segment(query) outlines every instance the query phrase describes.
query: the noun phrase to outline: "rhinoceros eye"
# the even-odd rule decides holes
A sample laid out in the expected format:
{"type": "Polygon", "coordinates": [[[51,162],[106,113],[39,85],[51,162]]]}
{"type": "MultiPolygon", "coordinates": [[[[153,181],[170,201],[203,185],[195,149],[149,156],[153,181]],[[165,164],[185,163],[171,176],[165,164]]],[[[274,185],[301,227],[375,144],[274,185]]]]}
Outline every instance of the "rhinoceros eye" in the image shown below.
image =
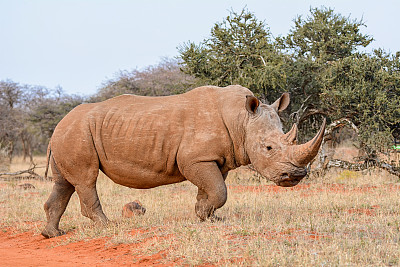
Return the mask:
{"type": "Polygon", "coordinates": [[[268,151],[273,149],[272,148],[271,146],[270,146],[268,146],[266,147],[268,151]]]}

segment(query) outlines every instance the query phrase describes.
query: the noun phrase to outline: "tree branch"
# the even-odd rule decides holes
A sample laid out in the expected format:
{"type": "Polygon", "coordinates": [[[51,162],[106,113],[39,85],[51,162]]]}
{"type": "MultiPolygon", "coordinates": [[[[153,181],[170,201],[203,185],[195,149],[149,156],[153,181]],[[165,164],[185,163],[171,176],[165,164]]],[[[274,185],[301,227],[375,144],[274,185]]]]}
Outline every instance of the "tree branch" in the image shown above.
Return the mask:
{"type": "Polygon", "coordinates": [[[377,167],[383,169],[387,171],[391,174],[396,176],[400,178],[400,168],[396,167],[393,166],[383,161],[377,160],[373,160],[371,161],[367,160],[362,163],[351,163],[347,161],[335,159],[331,160],[329,160],[329,161],[324,167],[324,169],[332,168],[333,167],[337,167],[350,170],[358,171],[365,170],[372,167],[377,167]]]}
{"type": "MultiPolygon", "coordinates": [[[[25,170],[21,170],[16,172],[8,172],[0,173],[0,179],[5,180],[12,180],[27,179],[31,179],[46,180],[44,177],[36,173],[35,170],[37,168],[44,168],[43,166],[39,167],[38,167],[34,164],[33,166],[25,170]],[[29,175],[24,175],[24,174],[28,174],[29,175]],[[4,176],[6,177],[1,177],[4,176]]],[[[50,178],[51,179],[49,176],[48,179],[50,178]]]]}

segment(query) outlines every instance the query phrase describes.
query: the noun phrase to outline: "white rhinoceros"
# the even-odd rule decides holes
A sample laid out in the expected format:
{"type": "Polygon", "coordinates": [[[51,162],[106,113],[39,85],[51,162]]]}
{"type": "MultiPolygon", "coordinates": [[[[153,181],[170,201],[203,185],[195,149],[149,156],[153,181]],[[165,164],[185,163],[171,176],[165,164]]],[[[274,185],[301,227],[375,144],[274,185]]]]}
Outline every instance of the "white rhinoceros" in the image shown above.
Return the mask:
{"type": "Polygon", "coordinates": [[[287,134],[283,133],[278,113],[289,105],[289,95],[285,93],[271,105],[261,104],[251,91],[241,86],[234,85],[223,88],[210,86],[200,87],[183,94],[163,97],[147,97],[132,95],[123,95],[99,103],[83,104],[74,109],[62,119],[55,129],[49,144],[48,161],[52,168],[55,184],[52,192],[44,207],[47,217],[47,224],[41,235],[47,237],[52,237],[64,234],[59,228],[59,222],[72,194],[76,191],[80,200],[82,214],[96,222],[107,223],[108,219],[103,212],[96,190],[96,180],[100,170],[116,183],[133,188],[144,189],[188,180],[198,187],[197,201],[195,208],[197,216],[202,220],[213,216],[215,210],[223,206],[227,198],[226,176],[229,170],[252,163],[263,176],[281,186],[295,186],[307,173],[305,166],[316,156],[321,144],[325,127],[325,121],[318,134],[311,141],[301,145],[296,144],[297,129],[295,124],[287,134]]]}

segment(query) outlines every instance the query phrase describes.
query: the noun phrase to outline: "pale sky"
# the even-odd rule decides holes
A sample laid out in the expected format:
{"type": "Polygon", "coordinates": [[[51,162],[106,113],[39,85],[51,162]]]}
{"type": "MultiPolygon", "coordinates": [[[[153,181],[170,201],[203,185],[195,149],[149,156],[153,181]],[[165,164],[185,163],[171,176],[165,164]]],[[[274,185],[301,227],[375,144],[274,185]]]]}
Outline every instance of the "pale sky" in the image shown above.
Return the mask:
{"type": "Polygon", "coordinates": [[[0,80],[10,79],[21,84],[42,85],[52,89],[59,85],[69,94],[91,95],[95,93],[104,81],[113,77],[121,70],[143,69],[147,66],[157,64],[162,57],[174,57],[178,55],[177,47],[190,40],[198,43],[207,38],[214,23],[222,21],[232,9],[238,12],[245,6],[260,20],[265,21],[274,36],[285,36],[293,25],[293,19],[299,15],[308,16],[310,7],[333,7],[336,12],[354,19],[363,19],[367,26],[362,32],[373,36],[375,40],[367,51],[377,47],[393,53],[400,51],[400,33],[399,22],[400,0],[335,0],[331,1],[303,0],[281,0],[277,1],[263,0],[231,0],[163,0],[79,0],[0,0],[0,80]]]}

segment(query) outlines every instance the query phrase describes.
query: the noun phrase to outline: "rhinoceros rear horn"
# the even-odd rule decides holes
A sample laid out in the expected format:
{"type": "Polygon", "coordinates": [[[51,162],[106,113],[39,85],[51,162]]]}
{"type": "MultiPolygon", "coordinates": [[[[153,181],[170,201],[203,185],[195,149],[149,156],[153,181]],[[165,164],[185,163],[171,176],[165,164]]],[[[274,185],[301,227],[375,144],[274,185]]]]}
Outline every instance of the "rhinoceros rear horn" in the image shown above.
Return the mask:
{"type": "Polygon", "coordinates": [[[296,144],[297,135],[298,129],[296,124],[293,124],[291,130],[284,135],[281,140],[286,143],[291,144],[296,144]]]}
{"type": "Polygon", "coordinates": [[[293,163],[294,163],[298,166],[304,166],[308,164],[317,154],[321,145],[323,138],[325,130],[326,124],[326,120],[325,118],[320,129],[316,136],[312,139],[306,143],[301,145],[296,145],[292,147],[293,151],[292,153],[292,157],[293,163]]]}

